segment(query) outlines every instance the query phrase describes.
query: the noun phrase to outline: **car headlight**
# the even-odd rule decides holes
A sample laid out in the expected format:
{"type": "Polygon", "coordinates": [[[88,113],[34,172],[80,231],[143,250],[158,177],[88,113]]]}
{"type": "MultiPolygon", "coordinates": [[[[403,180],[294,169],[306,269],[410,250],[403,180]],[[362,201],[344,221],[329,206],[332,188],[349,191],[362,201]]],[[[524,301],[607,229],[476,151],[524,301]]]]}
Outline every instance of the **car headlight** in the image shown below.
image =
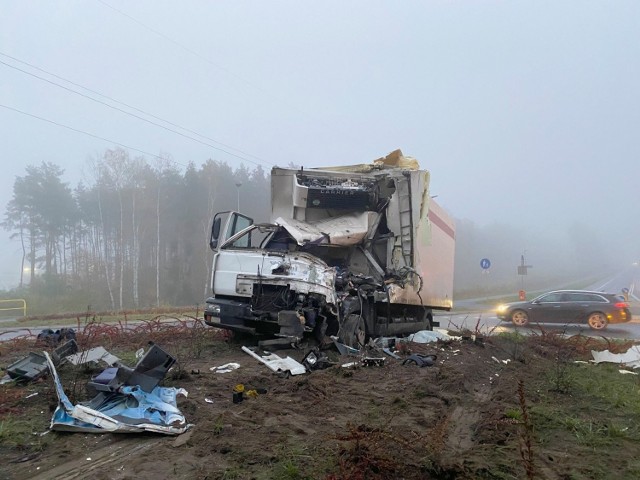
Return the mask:
{"type": "Polygon", "coordinates": [[[498,314],[499,313],[503,313],[507,310],[508,306],[503,304],[502,304],[498,306],[496,310],[498,314]]]}

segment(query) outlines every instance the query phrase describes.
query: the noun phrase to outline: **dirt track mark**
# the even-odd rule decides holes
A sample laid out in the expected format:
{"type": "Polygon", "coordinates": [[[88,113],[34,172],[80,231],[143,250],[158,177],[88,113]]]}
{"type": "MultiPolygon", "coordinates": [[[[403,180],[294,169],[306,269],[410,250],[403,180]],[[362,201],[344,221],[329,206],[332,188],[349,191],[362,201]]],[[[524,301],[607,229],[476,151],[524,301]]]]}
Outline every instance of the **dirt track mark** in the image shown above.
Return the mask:
{"type": "Polygon", "coordinates": [[[142,455],[146,451],[160,442],[161,439],[156,438],[145,440],[138,438],[132,439],[110,444],[97,450],[87,452],[80,458],[74,459],[31,478],[31,480],[48,480],[52,478],[62,478],[69,480],[92,477],[95,478],[97,474],[102,473],[101,470],[109,471],[118,470],[113,468],[105,469],[113,463],[121,463],[124,465],[131,458],[142,455]],[[91,461],[86,459],[91,457],[91,461]]]}
{"type": "Polygon", "coordinates": [[[480,418],[480,405],[486,402],[490,399],[490,390],[489,386],[484,385],[475,391],[473,396],[475,401],[473,405],[460,405],[455,407],[451,415],[451,426],[447,440],[447,444],[455,453],[461,453],[469,450],[474,447],[474,443],[473,436],[475,432],[475,426],[480,418]]]}

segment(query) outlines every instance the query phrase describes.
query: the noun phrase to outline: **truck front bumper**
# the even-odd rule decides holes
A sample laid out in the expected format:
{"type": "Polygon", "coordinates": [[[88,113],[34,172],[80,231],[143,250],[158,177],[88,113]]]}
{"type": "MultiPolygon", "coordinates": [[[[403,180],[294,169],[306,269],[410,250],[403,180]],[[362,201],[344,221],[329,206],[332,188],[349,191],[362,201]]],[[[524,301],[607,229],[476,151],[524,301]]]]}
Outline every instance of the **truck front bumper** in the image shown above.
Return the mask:
{"type": "Polygon", "coordinates": [[[255,334],[255,329],[247,325],[246,320],[251,318],[251,309],[249,304],[227,299],[218,299],[211,297],[206,300],[206,307],[204,313],[204,320],[207,325],[230,330],[255,334]]]}

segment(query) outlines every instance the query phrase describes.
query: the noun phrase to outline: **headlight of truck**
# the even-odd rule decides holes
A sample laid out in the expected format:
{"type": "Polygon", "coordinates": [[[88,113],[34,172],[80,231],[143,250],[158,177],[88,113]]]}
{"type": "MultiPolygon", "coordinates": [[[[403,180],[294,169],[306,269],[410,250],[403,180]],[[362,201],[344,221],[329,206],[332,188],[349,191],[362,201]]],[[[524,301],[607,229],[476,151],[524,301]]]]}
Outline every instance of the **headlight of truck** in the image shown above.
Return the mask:
{"type": "Polygon", "coordinates": [[[219,316],[220,314],[220,306],[215,304],[209,304],[207,307],[207,313],[213,316],[219,316]]]}

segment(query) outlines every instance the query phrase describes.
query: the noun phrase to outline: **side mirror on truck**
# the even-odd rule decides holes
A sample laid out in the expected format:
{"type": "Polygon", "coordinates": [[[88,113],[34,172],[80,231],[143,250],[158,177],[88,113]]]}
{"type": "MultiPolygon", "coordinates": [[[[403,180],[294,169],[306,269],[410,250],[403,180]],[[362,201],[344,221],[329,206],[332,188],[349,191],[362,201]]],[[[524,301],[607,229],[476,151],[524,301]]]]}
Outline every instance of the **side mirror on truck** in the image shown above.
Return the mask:
{"type": "Polygon", "coordinates": [[[211,249],[214,250],[217,248],[221,225],[221,217],[216,216],[212,224],[210,240],[209,244],[211,249]]]}

